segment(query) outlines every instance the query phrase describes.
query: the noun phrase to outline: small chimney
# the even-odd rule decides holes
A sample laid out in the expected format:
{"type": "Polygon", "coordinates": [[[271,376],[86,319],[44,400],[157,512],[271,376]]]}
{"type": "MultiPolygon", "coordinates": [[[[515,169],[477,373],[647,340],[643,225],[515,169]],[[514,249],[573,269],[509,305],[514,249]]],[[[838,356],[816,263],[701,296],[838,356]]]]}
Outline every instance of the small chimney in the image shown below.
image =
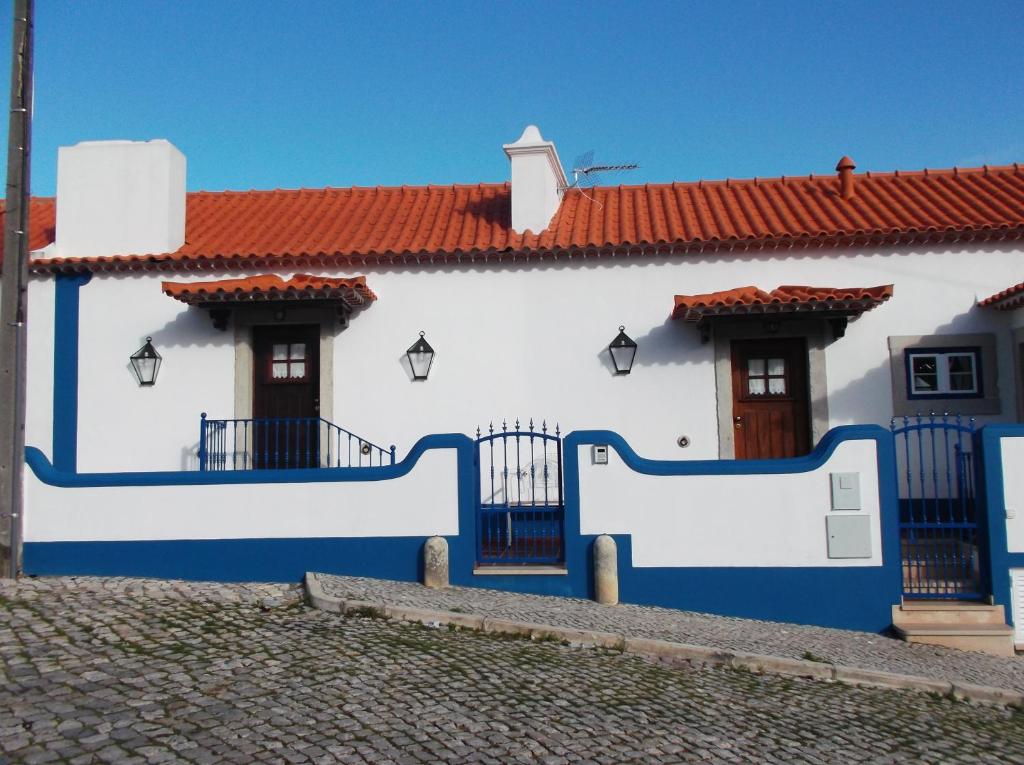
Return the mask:
{"type": "Polygon", "coordinates": [[[51,254],[58,257],[94,257],[121,254],[150,254],[176,251],[184,242],[186,157],[167,140],[138,141],[85,141],[58,151],[56,218],[56,242],[51,254]]]}
{"type": "Polygon", "coordinates": [[[502,145],[511,162],[511,223],[514,231],[521,234],[528,230],[538,233],[546,229],[559,206],[565,189],[568,185],[564,171],[553,143],[543,139],[537,126],[528,125],[515,143],[502,145]]]}
{"type": "Polygon", "coordinates": [[[843,156],[839,161],[836,167],[840,185],[840,194],[843,200],[850,200],[855,194],[855,179],[853,171],[856,167],[852,159],[847,156],[843,156]]]}

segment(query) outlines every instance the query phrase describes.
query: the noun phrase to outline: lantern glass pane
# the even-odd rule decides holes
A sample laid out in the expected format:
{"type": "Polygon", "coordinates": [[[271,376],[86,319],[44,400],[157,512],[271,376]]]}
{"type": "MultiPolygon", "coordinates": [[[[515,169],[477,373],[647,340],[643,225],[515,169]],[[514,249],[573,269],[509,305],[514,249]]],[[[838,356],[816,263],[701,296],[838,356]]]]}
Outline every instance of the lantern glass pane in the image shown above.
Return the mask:
{"type": "Polygon", "coordinates": [[[610,351],[615,368],[617,373],[625,373],[630,371],[636,351],[636,346],[611,346],[610,351]]]}
{"type": "Polygon", "coordinates": [[[414,377],[419,378],[426,377],[429,370],[433,354],[426,352],[411,352],[409,356],[413,371],[414,377]]]}
{"type": "Polygon", "coordinates": [[[149,357],[140,357],[132,360],[141,384],[147,384],[153,382],[155,378],[156,359],[149,357]]]}

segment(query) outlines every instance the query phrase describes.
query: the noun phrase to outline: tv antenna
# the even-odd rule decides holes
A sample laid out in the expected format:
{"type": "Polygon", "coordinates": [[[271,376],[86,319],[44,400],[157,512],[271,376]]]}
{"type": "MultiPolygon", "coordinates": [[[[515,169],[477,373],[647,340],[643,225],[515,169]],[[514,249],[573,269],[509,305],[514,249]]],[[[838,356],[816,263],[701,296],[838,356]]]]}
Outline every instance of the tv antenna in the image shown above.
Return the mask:
{"type": "Polygon", "coordinates": [[[619,164],[613,165],[609,164],[603,165],[594,163],[594,151],[591,150],[575,158],[572,169],[573,181],[569,188],[578,188],[586,197],[600,206],[600,204],[583,190],[595,187],[602,184],[605,174],[639,169],[639,164],[619,164]]]}

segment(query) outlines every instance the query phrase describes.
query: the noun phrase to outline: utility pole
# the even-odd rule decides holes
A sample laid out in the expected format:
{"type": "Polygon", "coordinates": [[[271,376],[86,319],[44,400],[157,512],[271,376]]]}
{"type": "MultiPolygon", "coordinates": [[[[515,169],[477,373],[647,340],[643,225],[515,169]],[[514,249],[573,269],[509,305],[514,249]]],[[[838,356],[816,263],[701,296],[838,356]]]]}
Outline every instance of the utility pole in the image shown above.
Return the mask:
{"type": "Polygon", "coordinates": [[[30,185],[30,150],[32,95],[33,0],[14,0],[14,8],[6,199],[4,222],[4,252],[0,290],[0,576],[16,578],[20,570],[23,491],[22,480],[24,466],[28,252],[30,185]]]}

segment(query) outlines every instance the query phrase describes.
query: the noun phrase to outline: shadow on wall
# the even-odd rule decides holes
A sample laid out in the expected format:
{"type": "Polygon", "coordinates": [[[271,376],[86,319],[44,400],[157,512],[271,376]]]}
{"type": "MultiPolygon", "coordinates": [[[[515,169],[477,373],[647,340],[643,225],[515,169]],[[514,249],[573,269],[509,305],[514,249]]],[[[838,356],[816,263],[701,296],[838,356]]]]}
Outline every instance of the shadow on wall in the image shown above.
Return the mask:
{"type": "MultiPolygon", "coordinates": [[[[666,317],[663,323],[641,335],[632,335],[627,326],[625,331],[637,344],[637,350],[632,369],[655,366],[668,366],[683,367],[713,363],[713,345],[701,343],[699,333],[691,325],[666,317]]],[[[615,376],[616,372],[607,344],[597,351],[597,358],[609,374],[615,376]]],[[[612,333],[608,339],[609,345],[616,335],[612,333]]]]}
{"type": "MultiPolygon", "coordinates": [[[[893,386],[888,337],[896,335],[947,335],[981,333],[992,333],[996,335],[996,345],[998,378],[996,383],[1001,405],[1001,414],[974,416],[979,426],[987,422],[1002,422],[1014,420],[1014,409],[1007,405],[1007,391],[1012,390],[1015,383],[1010,369],[1009,377],[1003,361],[1009,352],[1008,330],[1000,324],[1000,317],[973,304],[945,324],[920,332],[895,325],[878,337],[884,354],[882,362],[864,370],[861,376],[838,388],[831,388],[828,402],[831,427],[841,424],[877,424],[888,428],[893,414],[893,386]],[[875,419],[865,419],[865,412],[877,412],[875,419]],[[884,402],[884,406],[879,407],[879,402],[884,402]]],[[[920,404],[921,414],[957,413],[956,402],[949,400],[930,402],[922,400],[920,404]]],[[[857,331],[859,322],[852,322],[847,332],[847,339],[857,331]]],[[[835,342],[841,344],[845,338],[835,342]]]]}

